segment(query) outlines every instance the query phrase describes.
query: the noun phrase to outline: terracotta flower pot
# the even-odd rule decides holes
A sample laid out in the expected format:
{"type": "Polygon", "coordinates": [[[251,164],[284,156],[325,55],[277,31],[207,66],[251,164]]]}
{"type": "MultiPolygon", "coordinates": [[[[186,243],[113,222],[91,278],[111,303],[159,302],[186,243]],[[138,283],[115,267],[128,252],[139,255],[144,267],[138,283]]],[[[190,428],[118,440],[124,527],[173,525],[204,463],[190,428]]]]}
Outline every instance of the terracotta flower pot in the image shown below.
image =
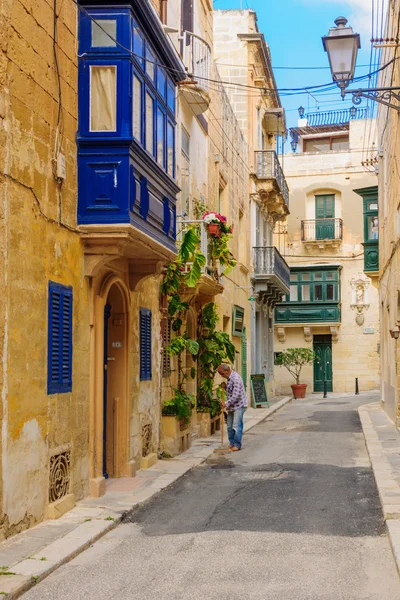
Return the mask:
{"type": "Polygon", "coordinates": [[[305,398],[306,394],[307,384],[293,384],[291,386],[293,393],[294,398],[296,399],[305,398]]]}
{"type": "Polygon", "coordinates": [[[208,231],[211,236],[214,237],[219,237],[221,236],[221,232],[220,225],[217,223],[209,223],[208,227],[208,231]]]}

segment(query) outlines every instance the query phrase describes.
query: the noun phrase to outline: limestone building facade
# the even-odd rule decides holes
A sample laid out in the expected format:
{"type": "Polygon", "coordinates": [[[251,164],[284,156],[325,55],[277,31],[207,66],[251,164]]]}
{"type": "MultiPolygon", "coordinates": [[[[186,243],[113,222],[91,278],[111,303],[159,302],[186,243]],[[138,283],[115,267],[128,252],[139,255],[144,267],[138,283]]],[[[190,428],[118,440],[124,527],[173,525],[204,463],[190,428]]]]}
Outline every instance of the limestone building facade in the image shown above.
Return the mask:
{"type": "MultiPolygon", "coordinates": [[[[365,127],[374,127],[375,123],[367,118],[365,108],[354,112],[344,111],[310,114],[300,119],[298,127],[291,130],[291,138],[297,145],[297,151],[285,156],[285,171],[290,191],[290,210],[285,237],[285,256],[290,266],[290,292],[275,310],[275,352],[295,347],[306,347],[314,350],[319,360],[303,369],[301,383],[307,383],[308,393],[323,392],[325,380],[328,392],[354,392],[356,377],[362,392],[378,388],[380,379],[379,339],[378,226],[378,196],[376,175],[367,171],[362,165],[365,127]]],[[[276,377],[277,390],[284,394],[289,393],[293,379],[284,367],[278,367],[276,377]]]]}
{"type": "Polygon", "coordinates": [[[251,287],[247,288],[250,301],[249,309],[251,314],[251,346],[252,374],[264,374],[270,394],[274,394],[274,306],[289,289],[289,268],[279,249],[279,237],[274,239],[274,232],[289,212],[289,191],[282,165],[283,139],[286,135],[286,123],[273,72],[270,51],[264,36],[257,26],[257,16],[254,10],[216,10],[214,17],[214,46],[215,60],[225,85],[226,93],[231,103],[248,146],[249,155],[247,177],[247,187],[249,195],[249,221],[250,231],[248,248],[243,251],[249,252],[251,267],[250,277],[251,287]]]}

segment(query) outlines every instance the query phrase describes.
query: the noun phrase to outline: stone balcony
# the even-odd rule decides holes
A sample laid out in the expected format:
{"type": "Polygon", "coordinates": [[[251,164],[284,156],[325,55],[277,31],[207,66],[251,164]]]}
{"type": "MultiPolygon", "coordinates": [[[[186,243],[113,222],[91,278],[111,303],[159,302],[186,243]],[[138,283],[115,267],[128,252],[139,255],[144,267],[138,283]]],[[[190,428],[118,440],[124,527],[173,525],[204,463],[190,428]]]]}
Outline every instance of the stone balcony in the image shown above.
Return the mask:
{"type": "Polygon", "coordinates": [[[270,305],[274,306],[277,302],[281,302],[283,296],[290,293],[290,269],[285,260],[276,248],[268,246],[269,247],[253,247],[253,265],[254,267],[253,280],[254,289],[257,294],[270,305]]]}
{"type": "Polygon", "coordinates": [[[269,214],[276,219],[283,219],[289,212],[289,191],[285,177],[276,152],[272,150],[255,151],[255,175],[256,189],[269,214]]]}
{"type": "Polygon", "coordinates": [[[334,218],[326,218],[324,219],[302,220],[301,223],[301,238],[307,250],[312,250],[316,248],[322,250],[326,248],[336,249],[341,245],[343,237],[343,224],[342,219],[334,218]]]}
{"type": "Polygon", "coordinates": [[[180,83],[180,89],[185,99],[190,106],[195,115],[199,115],[205,112],[208,108],[210,104],[210,88],[211,66],[211,49],[208,43],[200,37],[191,32],[186,31],[183,33],[182,46],[183,50],[182,54],[182,58],[188,73],[188,78],[184,81],[180,83]]]}

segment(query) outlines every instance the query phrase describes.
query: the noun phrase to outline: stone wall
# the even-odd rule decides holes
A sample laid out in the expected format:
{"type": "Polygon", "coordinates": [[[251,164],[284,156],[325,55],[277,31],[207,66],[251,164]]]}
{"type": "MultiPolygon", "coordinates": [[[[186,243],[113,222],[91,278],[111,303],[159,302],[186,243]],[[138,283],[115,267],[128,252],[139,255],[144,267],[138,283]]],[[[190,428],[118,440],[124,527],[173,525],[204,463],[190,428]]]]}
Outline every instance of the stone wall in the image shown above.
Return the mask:
{"type": "Polygon", "coordinates": [[[54,21],[53,4],[43,0],[32,3],[16,0],[2,3],[0,35],[1,52],[0,57],[0,220],[1,240],[0,273],[2,292],[0,302],[0,342],[2,365],[0,372],[2,435],[1,445],[3,470],[2,475],[1,535],[9,536],[43,519],[48,501],[50,455],[59,448],[71,448],[71,491],[77,499],[86,495],[88,482],[88,361],[89,337],[87,295],[81,246],[76,229],[76,149],[77,109],[76,6],[69,0],[58,4],[57,34],[58,38],[59,84],[55,66],[52,41],[54,21]],[[48,280],[73,286],[73,393],[47,395],[47,340],[48,280]],[[57,184],[52,172],[60,99],[59,83],[61,87],[62,108],[58,134],[66,160],[67,178],[61,185],[57,184]]]}

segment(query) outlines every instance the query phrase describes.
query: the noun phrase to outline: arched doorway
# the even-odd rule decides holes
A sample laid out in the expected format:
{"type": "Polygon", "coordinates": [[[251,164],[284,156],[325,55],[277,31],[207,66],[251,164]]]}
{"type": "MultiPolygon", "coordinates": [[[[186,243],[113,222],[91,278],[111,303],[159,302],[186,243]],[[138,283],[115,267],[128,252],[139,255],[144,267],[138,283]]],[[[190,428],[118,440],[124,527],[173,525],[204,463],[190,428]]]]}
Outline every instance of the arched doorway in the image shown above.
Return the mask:
{"type": "Polygon", "coordinates": [[[103,391],[103,438],[102,469],[104,478],[121,476],[121,466],[124,462],[127,450],[126,421],[127,399],[127,309],[123,293],[118,283],[113,283],[108,292],[104,309],[104,341],[103,364],[104,368],[103,391]]]}

